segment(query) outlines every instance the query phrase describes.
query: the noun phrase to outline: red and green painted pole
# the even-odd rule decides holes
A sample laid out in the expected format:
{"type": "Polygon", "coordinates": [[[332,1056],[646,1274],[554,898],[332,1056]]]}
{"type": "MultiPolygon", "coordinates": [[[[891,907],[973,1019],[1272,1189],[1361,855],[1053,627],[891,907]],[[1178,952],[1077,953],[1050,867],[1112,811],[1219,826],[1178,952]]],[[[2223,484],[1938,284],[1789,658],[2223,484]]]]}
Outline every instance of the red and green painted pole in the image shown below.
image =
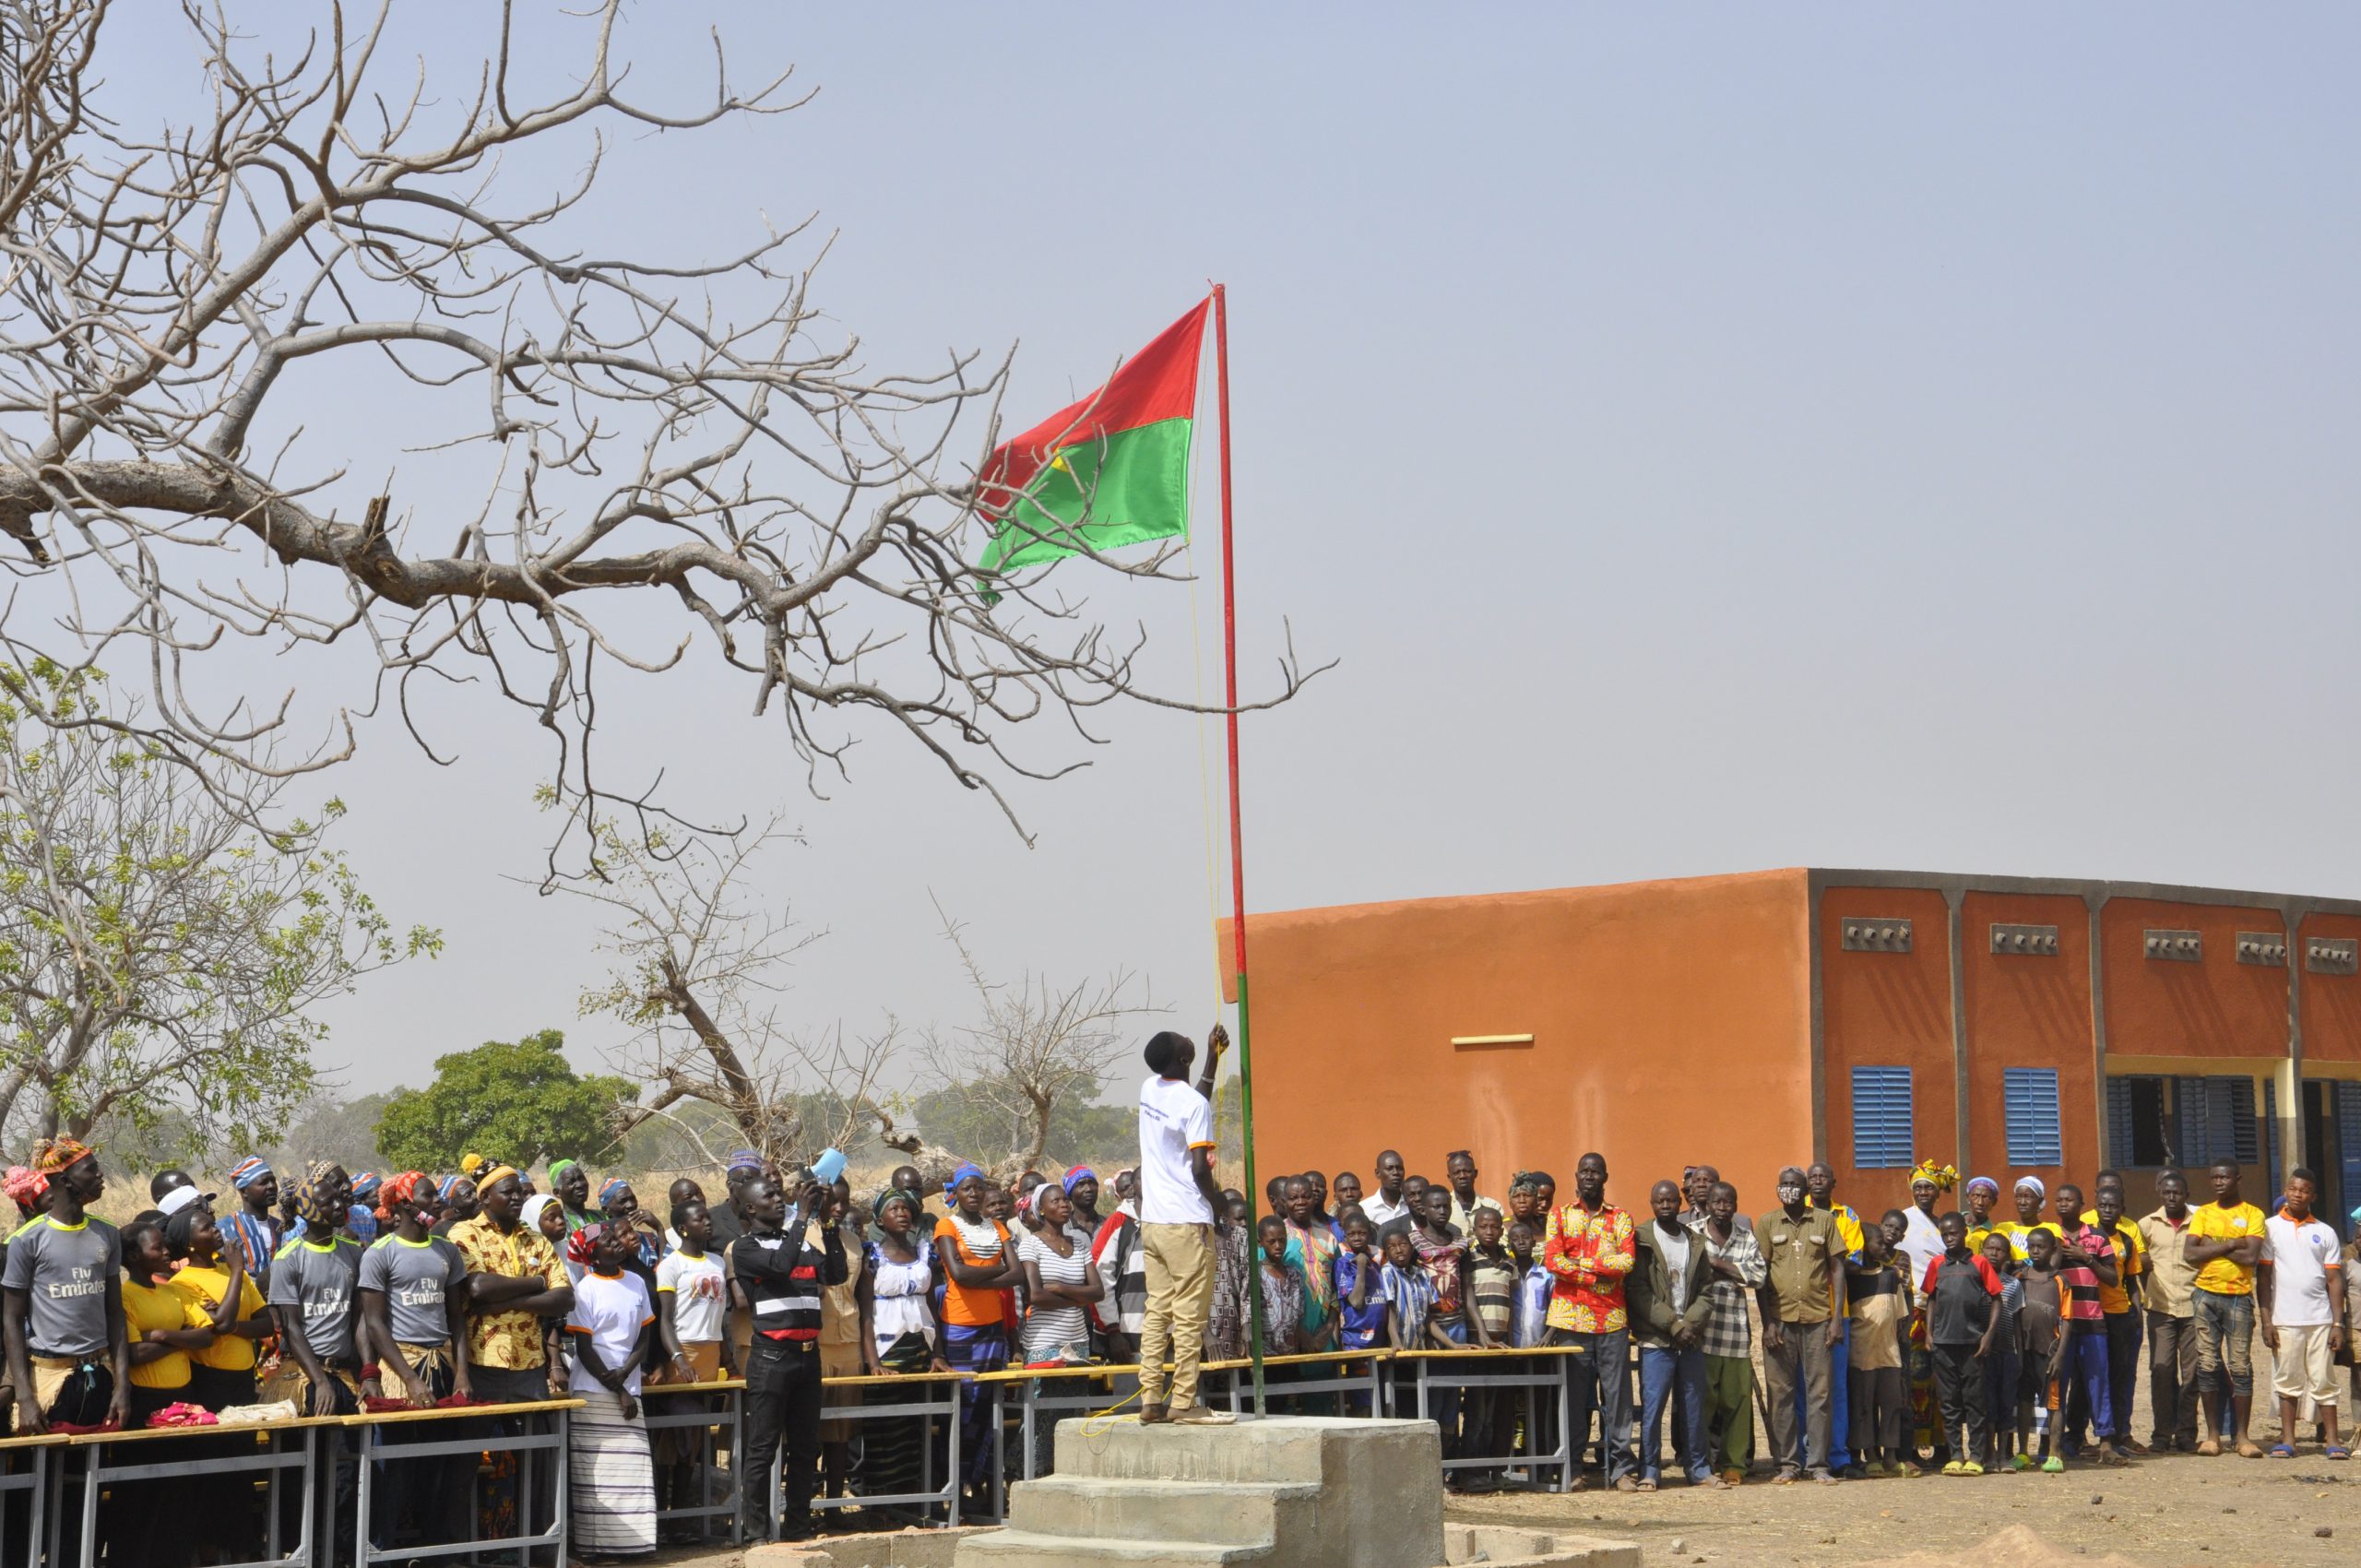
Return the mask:
{"type": "MultiPolygon", "coordinates": [[[[1218,461],[1222,531],[1224,657],[1233,902],[1233,965],[1237,1011],[1237,1037],[1244,1191],[1252,1212],[1257,1192],[1253,1127],[1245,902],[1244,897],[1236,641],[1234,529],[1226,285],[1215,284],[1212,292],[1216,356],[1216,393],[1219,425],[1218,461]]],[[[1263,1354],[1264,1309],[1261,1273],[1254,1257],[1257,1242],[1250,1232],[1248,1240],[1250,1290],[1250,1351],[1255,1413],[1267,1413],[1263,1354]]]]}

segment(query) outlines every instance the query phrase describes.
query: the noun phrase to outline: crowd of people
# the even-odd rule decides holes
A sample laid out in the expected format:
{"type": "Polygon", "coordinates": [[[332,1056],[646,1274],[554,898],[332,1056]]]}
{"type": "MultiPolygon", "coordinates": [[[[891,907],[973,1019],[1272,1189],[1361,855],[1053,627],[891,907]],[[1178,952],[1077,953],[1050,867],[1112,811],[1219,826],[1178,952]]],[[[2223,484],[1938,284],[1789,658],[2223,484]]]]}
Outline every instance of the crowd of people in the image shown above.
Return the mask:
{"type": "MultiPolygon", "coordinates": [[[[2265,1455],[2248,1432],[2259,1330],[2284,1458],[2309,1426],[2329,1459],[2342,1461],[2337,1368],[2361,1394],[2361,1210],[2349,1246],[2313,1210],[2318,1183],[2296,1169],[2268,1215],[2244,1199],[2237,1165],[2212,1166],[2201,1204],[2177,1170],[2155,1177],[2155,1207],[2135,1219],[2122,1178],[2100,1170],[2090,1191],[2022,1175],[2010,1189],[1928,1163],[1910,1173],[1906,1202],[1869,1219],[1841,1198],[1826,1163],[1780,1171],[1774,1207],[1754,1217],[1710,1165],[1654,1182],[1642,1215],[1610,1202],[1606,1159],[1582,1156],[1566,1203],[1548,1173],[1519,1171],[1495,1202],[1465,1150],[1431,1183],[1389,1149],[1360,1177],[1309,1171],[1272,1178],[1256,1206],[1214,1181],[1208,1092],[1225,1041],[1217,1028],[1193,1086],[1194,1044],[1169,1032],[1149,1042],[1138,1162],[1102,1182],[1087,1166],[1001,1181],[971,1163],[937,1185],[905,1165],[872,1197],[744,1149],[729,1158],[718,1203],[692,1178],[672,1182],[660,1217],[621,1178],[597,1189],[577,1161],[552,1160],[543,1177],[470,1153],[451,1175],[354,1173],[323,1160],[286,1183],[259,1158],[227,1171],[228,1202],[177,1169],[152,1177],[149,1207],[118,1230],[89,1212],[105,1187],[96,1150],[53,1137],[0,1183],[21,1215],[0,1264],[1,1402],[18,1435],[198,1420],[283,1401],[303,1415],[571,1399],[568,1499],[575,1547],[595,1561],[653,1551],[658,1509],[707,1505],[719,1479],[677,1430],[650,1442],[644,1396],[742,1377],[745,1421],[730,1466],[742,1523],[757,1538],[812,1535],[813,1497],[914,1493],[931,1434],[923,1421],[822,1422],[825,1378],[1096,1364],[1139,1369],[1140,1421],[1222,1424],[1197,1394],[1205,1362],[1418,1348],[1521,1351],[1566,1384],[1571,1444],[1601,1485],[1651,1491],[1671,1468],[1701,1487],[1738,1486],[1752,1472],[1760,1412],[1777,1483],[2119,1464],[2145,1452],[2265,1455]],[[2143,1360],[2154,1420],[2143,1441],[2131,1420],[2143,1360]]],[[[368,1526],[381,1550],[516,1533],[522,1495],[545,1528],[555,1481],[519,1488],[516,1455],[494,1444],[488,1484],[472,1486],[475,1455],[388,1465],[368,1526]]],[[[252,1491],[165,1479],[120,1490],[100,1519],[107,1560],[168,1567],[254,1557],[263,1526],[252,1491]]],[[[1558,1452],[1559,1399],[1443,1391],[1430,1403],[1448,1457],[1479,1460],[1558,1452]]],[[[962,1395],[960,1482],[988,1510],[999,1408],[972,1383],[962,1395]]],[[[345,1441],[314,1478],[326,1538],[346,1550],[355,1526],[355,1449],[345,1441]]],[[[1286,1409],[1365,1414],[1367,1397],[1290,1392],[1284,1360],[1269,1382],[1286,1409]]],[[[1450,1471],[1454,1486],[1503,1479],[1471,1463],[1450,1471]]]]}
{"type": "MultiPolygon", "coordinates": [[[[575,1160],[552,1161],[543,1194],[528,1172],[471,1153],[454,1174],[353,1172],[322,1160],[286,1183],[258,1157],[229,1170],[227,1205],[182,1170],[156,1173],[148,1208],[118,1229],[89,1211],[106,1188],[97,1151],[71,1138],[51,1138],[0,1182],[21,1217],[0,1264],[0,1323],[6,1347],[0,1401],[15,1435],[393,1410],[581,1401],[569,1419],[568,1495],[573,1543],[587,1561],[622,1561],[657,1549],[658,1503],[707,1485],[693,1443],[651,1443],[641,1399],[647,1391],[742,1375],[748,1384],[739,1503],[750,1531],[772,1531],[772,1464],[784,1443],[785,1534],[809,1535],[821,1375],[861,1370],[848,1295],[847,1192],[742,1150],[728,1162],[728,1203],[710,1208],[696,1181],[674,1182],[660,1218],[620,1178],[597,1191],[575,1160]]],[[[381,1550],[431,1546],[546,1529],[554,1508],[552,1459],[522,1455],[550,1477],[520,1486],[517,1419],[488,1413],[459,1431],[415,1426],[388,1430],[386,1444],[485,1436],[490,1484],[475,1487],[475,1454],[389,1464],[373,1495],[369,1534],[381,1550]]],[[[156,1568],[255,1559],[267,1523],[244,1478],[233,1485],[160,1479],[113,1488],[99,1517],[103,1560],[156,1568]]],[[[314,1477],[320,1529],[334,1562],[350,1559],[356,1526],[357,1448],[343,1436],[314,1477]]],[[[79,1549],[77,1511],[65,1517],[66,1561],[79,1549]]],[[[288,1530],[301,1499],[281,1498],[288,1530]]]]}

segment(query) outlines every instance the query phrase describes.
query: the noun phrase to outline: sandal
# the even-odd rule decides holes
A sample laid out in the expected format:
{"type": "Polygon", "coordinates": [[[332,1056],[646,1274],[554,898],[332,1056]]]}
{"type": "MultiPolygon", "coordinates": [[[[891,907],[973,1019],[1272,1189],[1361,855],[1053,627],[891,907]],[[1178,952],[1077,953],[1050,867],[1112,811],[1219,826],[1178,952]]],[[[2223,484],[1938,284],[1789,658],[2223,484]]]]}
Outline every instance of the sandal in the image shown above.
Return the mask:
{"type": "Polygon", "coordinates": [[[2250,1459],[2263,1457],[2263,1450],[2249,1439],[2240,1441],[2237,1446],[2237,1453],[2240,1457],[2250,1459]]]}
{"type": "Polygon", "coordinates": [[[1658,1490],[1658,1484],[1655,1479],[1642,1479],[1636,1484],[1636,1491],[1643,1492],[1652,1492],[1658,1490]]]}
{"type": "Polygon", "coordinates": [[[2296,1455],[2296,1450],[2289,1444],[2282,1443],[2272,1446],[2268,1452],[2268,1456],[2276,1459],[2293,1459],[2296,1455]]]}
{"type": "Polygon", "coordinates": [[[2351,1456],[2350,1450],[2342,1445],[2331,1444],[2324,1449],[2323,1458],[2338,1461],[2349,1460],[2351,1456]]]}

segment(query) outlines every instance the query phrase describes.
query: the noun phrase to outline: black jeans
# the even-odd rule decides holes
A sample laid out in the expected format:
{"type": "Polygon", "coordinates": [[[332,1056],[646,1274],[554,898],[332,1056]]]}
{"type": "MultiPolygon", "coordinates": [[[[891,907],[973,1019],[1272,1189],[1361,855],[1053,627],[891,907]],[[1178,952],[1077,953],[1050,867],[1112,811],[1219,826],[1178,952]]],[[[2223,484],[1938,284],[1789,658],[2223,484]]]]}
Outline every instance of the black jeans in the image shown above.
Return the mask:
{"type": "Polygon", "coordinates": [[[813,1493],[820,1446],[820,1412],[823,1397],[821,1367],[815,1341],[780,1341],[757,1335],[749,1353],[745,1382],[745,1435],[740,1515],[753,1541],[773,1538],[774,1462],[779,1466],[786,1500],[776,1525],[780,1539],[807,1538],[813,1530],[810,1504],[813,1493]]]}
{"type": "Polygon", "coordinates": [[[1937,1345],[1933,1347],[1934,1370],[1942,1420],[1952,1453],[1960,1459],[1971,1459],[1982,1453],[1988,1438],[1988,1423],[1985,1395],[1985,1370],[1975,1345],[1937,1345]]]}

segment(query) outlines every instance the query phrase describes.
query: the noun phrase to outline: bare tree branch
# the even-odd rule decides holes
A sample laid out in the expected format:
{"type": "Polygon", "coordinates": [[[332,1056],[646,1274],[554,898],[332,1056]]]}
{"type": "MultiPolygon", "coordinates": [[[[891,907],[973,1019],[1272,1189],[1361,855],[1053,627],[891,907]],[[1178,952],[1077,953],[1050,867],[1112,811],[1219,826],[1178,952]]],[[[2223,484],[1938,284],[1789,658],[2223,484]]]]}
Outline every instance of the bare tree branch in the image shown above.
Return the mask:
{"type": "Polygon", "coordinates": [[[737,884],[756,853],[791,837],[775,817],[760,831],[670,838],[626,835],[611,826],[601,830],[595,878],[566,885],[569,891],[607,908],[614,919],[607,940],[620,965],[605,984],[583,992],[581,1011],[620,1017],[638,1032],[614,1060],[619,1071],[656,1089],[647,1099],[618,1104],[616,1121],[623,1134],[657,1116],[682,1124],[672,1109],[685,1102],[705,1102],[730,1118],[751,1148],[776,1161],[811,1158],[824,1146],[851,1147],[872,1122],[889,1129],[896,1099],[882,1083],[899,1044],[899,1027],[889,1014],[879,1032],[848,1041],[841,1027],[811,1038],[782,1028],[774,1002],[786,964],[819,936],[740,899],[737,884]]]}
{"type": "MultiPolygon", "coordinates": [[[[311,745],[282,748],[281,769],[326,766],[351,753],[351,720],[390,701],[430,755],[431,690],[478,680],[532,716],[553,745],[548,797],[560,810],[549,875],[583,873],[609,813],[650,834],[669,826],[646,776],[610,785],[594,737],[599,668],[741,677],[752,712],[782,722],[815,788],[863,732],[883,725],[1020,824],[1006,786],[1084,766],[1093,709],[1123,700],[1194,710],[1142,680],[1143,631],[1111,632],[1073,591],[1086,580],[1180,578],[1176,547],[985,579],[978,565],[995,526],[979,511],[973,478],[995,442],[1007,364],[965,349],[909,369],[872,367],[857,337],[833,333],[809,291],[826,246],[796,225],[751,237],[711,262],[594,252],[582,216],[614,131],[660,127],[687,158],[700,131],[796,108],[784,73],[741,91],[718,39],[711,98],[671,107],[626,97],[621,0],[579,16],[465,9],[435,39],[445,68],[478,29],[472,86],[452,94],[430,67],[390,80],[392,0],[351,26],[341,5],[294,51],[267,49],[221,5],[183,0],[178,38],[209,101],[175,123],[105,81],[113,50],[171,48],[144,6],[135,39],[103,0],[0,0],[0,534],[12,541],[0,562],[36,590],[0,612],[0,645],[77,670],[136,650],[151,685],[144,739],[213,774],[254,766],[251,742],[291,725],[308,666],[291,665],[286,699],[212,698],[197,674],[244,639],[291,653],[365,638],[375,677],[311,745]],[[408,450],[381,427],[342,449],[311,427],[321,399],[368,403],[387,385],[423,411],[408,450]],[[528,148],[577,158],[580,177],[556,193],[515,197],[502,165],[528,148]],[[1046,746],[1013,743],[1027,725],[1060,731],[1046,746]],[[460,507],[404,496],[480,495],[460,507]]],[[[1307,677],[1289,647],[1275,692],[1252,707],[1287,700],[1307,677]]],[[[285,28],[279,8],[255,8],[252,27],[285,28]]]]}

